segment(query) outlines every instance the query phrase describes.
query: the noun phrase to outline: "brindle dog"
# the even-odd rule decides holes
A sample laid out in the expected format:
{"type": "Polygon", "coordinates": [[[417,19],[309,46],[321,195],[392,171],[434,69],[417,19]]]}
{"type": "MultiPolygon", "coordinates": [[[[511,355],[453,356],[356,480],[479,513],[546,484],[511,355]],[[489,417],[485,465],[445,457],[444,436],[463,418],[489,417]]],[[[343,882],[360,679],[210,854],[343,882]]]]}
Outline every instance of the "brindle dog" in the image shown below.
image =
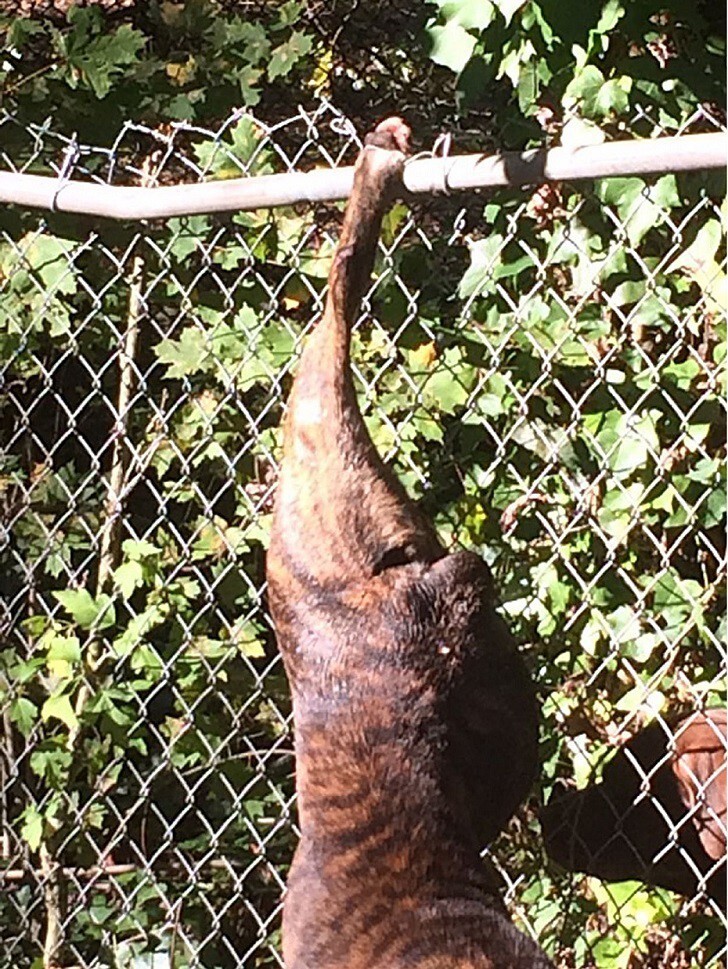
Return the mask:
{"type": "Polygon", "coordinates": [[[283,954],[289,969],[532,969],[551,965],[539,948],[512,926],[478,852],[506,823],[530,789],[537,763],[537,714],[531,682],[506,628],[493,609],[493,583],[487,566],[472,553],[446,554],[432,528],[379,457],[369,437],[357,404],[349,361],[350,334],[372,269],[383,212],[400,186],[410,130],[399,118],[380,123],[357,159],[353,189],[331,271],[326,308],[303,353],[289,403],[271,543],[267,563],[270,605],[293,696],[301,838],[289,876],[283,921],[283,954]]]}

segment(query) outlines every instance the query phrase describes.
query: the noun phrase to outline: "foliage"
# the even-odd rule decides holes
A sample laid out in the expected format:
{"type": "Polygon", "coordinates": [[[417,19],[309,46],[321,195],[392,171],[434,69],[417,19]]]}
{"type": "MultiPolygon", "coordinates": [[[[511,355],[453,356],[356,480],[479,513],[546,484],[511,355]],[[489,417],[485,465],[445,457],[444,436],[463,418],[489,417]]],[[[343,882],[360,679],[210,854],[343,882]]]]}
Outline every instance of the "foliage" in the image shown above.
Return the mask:
{"type": "Polygon", "coordinates": [[[644,131],[644,123],[658,122],[663,131],[676,131],[702,102],[722,102],[725,47],[718,22],[709,23],[709,10],[678,0],[667,5],[647,0],[629,4],[608,0],[602,4],[583,4],[577,8],[552,0],[428,0],[436,9],[427,26],[433,60],[457,73],[457,93],[466,106],[481,101],[493,86],[508,86],[513,93],[506,103],[512,123],[504,125],[504,134],[521,142],[525,129],[563,127],[562,143],[600,140],[605,132],[644,131]],[[632,122],[635,106],[650,115],[632,122]]]}
{"type": "MultiPolygon", "coordinates": [[[[151,967],[154,954],[181,966],[275,965],[277,905],[293,842],[289,811],[292,786],[287,692],[260,597],[281,406],[300,335],[316,313],[333,247],[322,213],[297,208],[216,219],[196,216],[138,228],[8,209],[0,215],[0,360],[7,393],[0,402],[6,445],[0,468],[0,497],[12,539],[0,552],[11,626],[0,654],[6,749],[14,754],[2,779],[4,818],[12,824],[12,857],[36,868],[43,848],[75,871],[101,862],[119,872],[83,895],[71,882],[69,949],[77,962],[151,967]],[[118,444],[119,344],[137,325],[141,333],[132,366],[137,389],[118,444]]],[[[400,204],[384,222],[388,260],[353,346],[372,436],[449,541],[482,551],[496,573],[506,615],[527,651],[544,696],[544,795],[564,772],[582,783],[624,726],[685,707],[695,694],[717,701],[723,613],[725,302],[723,183],[705,174],[604,180],[592,186],[501,192],[468,205],[457,250],[444,241],[453,203],[423,208],[419,233],[400,204]]],[[[185,178],[191,166],[213,178],[274,172],[290,136],[282,129],[274,142],[246,108],[270,125],[325,97],[359,120],[411,89],[424,134],[449,126],[491,133],[507,148],[686,130],[700,105],[722,102],[723,47],[701,10],[681,1],[567,5],[545,0],[434,0],[412,25],[408,47],[387,20],[403,15],[386,7],[368,15],[374,43],[357,53],[354,26],[304,1],[238,6],[188,0],[105,14],[95,7],[73,8],[65,19],[8,17],[1,26],[9,53],[0,68],[4,159],[31,172],[59,162],[38,131],[58,130],[112,151],[116,178],[134,181],[146,161],[166,180],[185,178]],[[174,120],[193,123],[168,159],[156,155],[174,120]]],[[[678,900],[577,878],[567,902],[563,876],[544,868],[532,806],[497,848],[506,871],[523,875],[518,895],[543,944],[567,965],[639,966],[650,946],[650,922],[670,918],[688,950],[720,947],[720,931],[706,915],[681,918],[678,900]]],[[[39,894],[24,884],[0,901],[0,937],[15,963],[40,956],[39,894]],[[18,907],[28,929],[18,942],[18,907]]],[[[88,172],[107,176],[107,157],[100,151],[83,158],[88,172]]]]}

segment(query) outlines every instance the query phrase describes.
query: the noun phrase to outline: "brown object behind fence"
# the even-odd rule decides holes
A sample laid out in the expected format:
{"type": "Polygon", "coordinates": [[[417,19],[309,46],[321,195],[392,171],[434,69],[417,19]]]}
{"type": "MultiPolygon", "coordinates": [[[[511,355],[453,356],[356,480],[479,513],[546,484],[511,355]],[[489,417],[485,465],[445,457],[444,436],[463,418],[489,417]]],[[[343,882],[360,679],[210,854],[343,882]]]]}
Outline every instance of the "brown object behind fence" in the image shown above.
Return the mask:
{"type": "Polygon", "coordinates": [[[625,743],[604,769],[602,781],[579,791],[557,791],[541,815],[548,853],[563,867],[615,881],[632,879],[673,890],[692,898],[698,891],[704,877],[708,895],[724,907],[726,898],[726,710],[712,709],[674,722],[668,733],[660,722],[653,723],[625,743]]]}
{"type": "Polygon", "coordinates": [[[513,927],[478,852],[499,832],[527,794],[537,766],[537,715],[531,682],[504,624],[494,611],[492,578],[481,558],[467,552],[446,555],[433,530],[380,459],[368,435],[358,407],[349,364],[349,336],[371,273],[383,211],[399,187],[410,130],[397,118],[381,123],[358,159],[353,190],[330,275],[327,307],[303,354],[289,402],[282,466],[267,566],[270,605],[293,694],[301,839],[288,880],[283,922],[283,948],[287,969],[527,969],[550,965],[540,948],[513,927]]]}

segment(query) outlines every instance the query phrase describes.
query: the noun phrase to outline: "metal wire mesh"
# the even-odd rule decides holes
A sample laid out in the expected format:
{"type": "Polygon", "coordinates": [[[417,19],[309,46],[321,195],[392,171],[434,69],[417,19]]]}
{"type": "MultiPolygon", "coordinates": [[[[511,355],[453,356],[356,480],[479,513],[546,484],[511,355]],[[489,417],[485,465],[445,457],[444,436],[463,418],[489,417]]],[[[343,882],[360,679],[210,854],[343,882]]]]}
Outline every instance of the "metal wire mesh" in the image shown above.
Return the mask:
{"type": "MultiPolygon", "coordinates": [[[[0,244],[0,320],[3,446],[0,486],[3,513],[2,690],[0,964],[25,965],[62,939],[69,966],[282,966],[278,953],[280,900],[295,836],[290,709],[264,601],[264,555],[279,443],[277,430],[298,347],[319,313],[338,221],[331,206],[127,226],[12,210],[3,216],[0,244]]],[[[566,772],[582,786],[605,753],[655,717],[670,740],[674,714],[719,703],[723,665],[725,462],[725,263],[720,176],[694,172],[678,185],[671,176],[501,193],[485,202],[436,199],[414,211],[398,206],[385,222],[379,265],[355,335],[354,368],[374,441],[435,519],[446,540],[482,550],[494,567],[508,620],[527,651],[544,699],[545,787],[566,772]]],[[[714,904],[558,874],[544,863],[534,805],[528,806],[493,852],[514,915],[565,965],[635,965],[678,965],[722,959],[725,920],[714,904]]],[[[79,145],[47,126],[29,131],[7,115],[0,119],[4,167],[60,172],[70,151],[73,176],[130,184],[155,184],[351,163],[357,147],[353,129],[325,105],[269,128],[237,113],[214,133],[183,124],[155,130],[128,124],[109,148],[79,145]]]]}

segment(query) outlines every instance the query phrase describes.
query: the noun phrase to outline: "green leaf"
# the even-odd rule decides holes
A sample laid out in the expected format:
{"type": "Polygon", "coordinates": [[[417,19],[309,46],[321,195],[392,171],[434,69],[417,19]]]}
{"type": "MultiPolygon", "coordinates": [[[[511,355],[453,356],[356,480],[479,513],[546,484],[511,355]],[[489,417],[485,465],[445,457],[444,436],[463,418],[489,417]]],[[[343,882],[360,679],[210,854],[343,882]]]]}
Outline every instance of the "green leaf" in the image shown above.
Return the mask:
{"type": "Polygon", "coordinates": [[[431,401],[443,412],[452,414],[467,401],[468,392],[455,375],[446,370],[440,370],[429,379],[424,389],[423,394],[426,400],[431,401]]]}
{"type": "Polygon", "coordinates": [[[39,671],[42,670],[45,664],[44,658],[38,656],[34,656],[29,660],[13,664],[10,668],[10,673],[13,680],[20,685],[30,682],[35,679],[39,671]]]}
{"type": "Polygon", "coordinates": [[[494,5],[498,8],[505,19],[506,24],[510,24],[511,19],[518,10],[523,7],[526,0],[493,0],[494,5]]]}
{"type": "MultiPolygon", "coordinates": [[[[101,34],[91,38],[84,22],[83,28],[70,35],[66,49],[68,65],[72,70],[67,79],[70,86],[74,87],[77,83],[76,78],[81,79],[90,87],[99,99],[106,97],[112,88],[114,79],[124,72],[125,67],[135,62],[147,42],[144,34],[127,24],[123,24],[110,34],[101,34]]],[[[73,7],[69,19],[77,25],[85,11],[73,7]]]]}
{"type": "Polygon", "coordinates": [[[157,546],[150,542],[142,539],[138,540],[131,539],[127,539],[122,542],[122,549],[126,558],[132,561],[141,561],[145,559],[159,556],[162,552],[157,546]]]}
{"type": "Polygon", "coordinates": [[[78,625],[85,629],[89,629],[92,625],[96,624],[98,629],[103,629],[115,624],[115,611],[109,596],[103,593],[96,599],[85,589],[69,590],[55,591],[53,594],[78,625]]]}
{"type": "Polygon", "coordinates": [[[114,573],[114,582],[124,599],[128,600],[136,589],[142,584],[144,575],[142,565],[137,561],[130,561],[124,563],[117,568],[114,573]]]}
{"type": "Polygon", "coordinates": [[[634,201],[646,187],[645,183],[642,179],[635,177],[613,177],[599,180],[596,186],[597,196],[603,204],[616,206],[620,215],[628,211],[634,201]]]}
{"type": "Polygon", "coordinates": [[[162,624],[168,617],[171,611],[169,605],[165,603],[152,603],[142,612],[131,619],[127,627],[113,643],[113,648],[117,655],[121,657],[129,655],[142,644],[146,635],[154,628],[162,624]]]}
{"type": "Polygon", "coordinates": [[[721,481],[720,485],[710,492],[706,500],[705,506],[705,510],[702,514],[702,523],[706,529],[718,526],[725,521],[726,513],[728,502],[724,482],[721,481]]]}
{"type": "Polygon", "coordinates": [[[613,541],[614,546],[620,544],[628,535],[632,527],[636,509],[639,505],[643,492],[642,486],[638,484],[633,484],[625,488],[615,489],[607,492],[597,514],[598,521],[601,528],[613,541]]]}
{"type": "Polygon", "coordinates": [[[722,488],[724,484],[721,461],[716,458],[703,458],[687,473],[687,477],[692,481],[704,484],[709,483],[715,487],[722,488]]]}
{"type": "Polygon", "coordinates": [[[607,0],[602,9],[601,15],[594,32],[598,35],[607,34],[614,28],[625,13],[625,9],[619,0],[607,0]]]}
{"type": "Polygon", "coordinates": [[[288,0],[277,10],[277,22],[274,28],[278,30],[290,26],[297,22],[301,17],[301,13],[304,8],[304,3],[299,0],[288,0]]]}
{"type": "Polygon", "coordinates": [[[425,402],[432,402],[439,410],[452,414],[467,402],[477,377],[475,369],[470,365],[464,362],[462,352],[459,348],[451,347],[446,350],[442,359],[442,364],[437,370],[433,372],[424,385],[422,391],[425,402]]]}
{"type": "Polygon", "coordinates": [[[126,704],[120,701],[120,690],[108,689],[97,692],[88,707],[89,711],[97,715],[104,715],[117,725],[123,727],[127,727],[132,723],[134,718],[133,714],[126,704]]]}
{"type": "Polygon", "coordinates": [[[441,17],[448,22],[453,22],[466,29],[481,30],[489,26],[493,19],[495,9],[490,0],[435,0],[440,10],[441,17]]]}
{"type": "Polygon", "coordinates": [[[234,72],[232,76],[236,77],[240,90],[243,104],[247,107],[254,107],[261,101],[261,93],[259,83],[263,73],[262,69],[246,66],[234,72]]]}
{"type": "Polygon", "coordinates": [[[65,746],[66,742],[64,738],[58,736],[46,740],[41,747],[31,754],[30,761],[31,770],[49,786],[58,790],[65,787],[67,783],[69,770],[74,757],[65,746]]]}
{"type": "Polygon", "coordinates": [[[151,677],[153,681],[156,681],[162,673],[164,667],[164,663],[155,649],[141,642],[132,654],[131,667],[138,672],[142,672],[151,677]]]}
{"type": "Polygon", "coordinates": [[[79,640],[76,636],[66,636],[54,634],[51,641],[47,656],[48,660],[54,660],[66,662],[72,664],[79,662],[81,658],[81,652],[79,640]]]}
{"type": "MultiPolygon", "coordinates": [[[[641,470],[647,470],[657,459],[660,449],[656,426],[662,416],[660,411],[653,409],[638,416],[623,414],[618,411],[611,411],[603,415],[598,415],[600,421],[596,439],[599,445],[595,450],[606,461],[607,465],[618,478],[629,478],[641,470]]],[[[588,429],[591,422],[587,417],[585,424],[588,429]]]]}
{"type": "MultiPolygon", "coordinates": [[[[560,143],[565,147],[576,148],[601,144],[606,140],[604,132],[592,121],[570,113],[564,124],[560,143]]],[[[624,259],[623,253],[613,252],[606,257],[611,261],[620,258],[624,259]]],[[[574,227],[569,224],[569,232],[574,227]]]]}
{"type": "Polygon", "coordinates": [[[23,254],[22,265],[38,275],[48,293],[74,294],[78,288],[73,266],[73,254],[76,244],[69,240],[45,234],[40,234],[21,240],[20,245],[23,254]]]}
{"type": "Polygon", "coordinates": [[[263,658],[265,657],[265,650],[263,644],[258,639],[248,639],[239,643],[239,648],[242,654],[248,658],[252,659],[263,658]]]}
{"type": "Polygon", "coordinates": [[[32,851],[36,851],[39,847],[43,837],[43,817],[34,805],[29,805],[22,813],[23,822],[21,828],[21,835],[32,851]]]}
{"type": "Polygon", "coordinates": [[[692,272],[694,266],[700,266],[711,263],[715,260],[715,256],[722,239],[722,229],[720,223],[717,219],[711,219],[701,226],[696,235],[694,240],[672,263],[668,271],[671,272],[688,267],[692,272]]]}
{"type": "Polygon", "coordinates": [[[411,418],[411,422],[414,430],[426,440],[438,441],[442,441],[443,437],[443,429],[442,424],[438,421],[427,411],[421,410],[414,413],[411,418]]]}
{"type": "Polygon", "coordinates": [[[475,295],[486,295],[493,290],[498,272],[503,262],[503,236],[498,233],[493,233],[486,238],[470,244],[469,249],[471,264],[461,280],[459,287],[459,295],[463,300],[475,295]]]}
{"type": "Polygon", "coordinates": [[[623,224],[630,243],[637,247],[649,230],[663,222],[666,211],[679,204],[680,200],[675,175],[666,175],[659,179],[654,186],[648,187],[641,178],[613,178],[601,180],[596,191],[603,202],[615,206],[620,220],[623,224]]]}
{"type": "Polygon", "coordinates": [[[300,31],[294,31],[288,40],[273,50],[268,63],[267,71],[269,80],[272,81],[280,77],[287,77],[297,63],[310,53],[314,44],[311,36],[300,31]]]}
{"type": "Polygon", "coordinates": [[[206,333],[194,326],[187,326],[178,340],[170,339],[163,340],[154,348],[159,361],[168,367],[165,376],[169,379],[180,379],[205,370],[210,362],[206,333]]]}
{"type": "Polygon", "coordinates": [[[240,177],[241,169],[248,175],[268,174],[273,170],[271,150],[263,144],[264,134],[250,115],[242,116],[230,130],[232,143],[215,139],[194,145],[193,150],[202,169],[213,173],[218,177],[240,177]]]}
{"type": "Polygon", "coordinates": [[[98,613],[98,608],[95,600],[86,589],[57,591],[53,593],[55,597],[78,624],[84,628],[90,628],[98,613]]]}
{"type": "Polygon", "coordinates": [[[679,363],[673,362],[664,367],[662,371],[663,376],[673,381],[677,388],[684,391],[689,391],[696,376],[703,371],[698,361],[692,357],[688,357],[687,359],[679,363]]]}
{"type": "Polygon", "coordinates": [[[511,432],[512,440],[530,452],[537,455],[545,462],[550,462],[556,460],[567,467],[576,468],[577,464],[573,447],[569,439],[569,432],[564,428],[549,425],[539,418],[533,418],[524,422],[517,422],[511,432]]]}
{"type": "Polygon", "coordinates": [[[45,34],[45,24],[30,19],[25,17],[20,17],[11,19],[8,32],[6,36],[7,48],[13,48],[18,51],[22,51],[33,38],[45,34]]]}
{"type": "Polygon", "coordinates": [[[614,705],[614,709],[629,713],[633,713],[639,709],[646,708],[656,713],[660,711],[665,705],[665,695],[660,691],[655,689],[651,689],[642,684],[638,684],[623,695],[614,705]]]}
{"type": "Polygon", "coordinates": [[[638,663],[647,663],[656,651],[663,645],[664,641],[662,637],[655,633],[650,632],[646,632],[626,644],[621,651],[621,655],[629,658],[638,663]]]}
{"type": "Polygon", "coordinates": [[[199,89],[196,90],[187,90],[183,93],[175,96],[167,102],[167,112],[170,119],[181,121],[191,121],[196,115],[195,105],[203,100],[203,92],[199,89]]]}
{"type": "Polygon", "coordinates": [[[53,695],[46,700],[41,709],[41,718],[44,722],[50,719],[56,719],[60,721],[71,731],[77,728],[79,722],[72,705],[68,696],[64,694],[53,695]]]}
{"type": "Polygon", "coordinates": [[[624,114],[629,108],[628,90],[630,86],[627,79],[621,78],[606,81],[596,94],[593,104],[593,113],[599,116],[618,115],[624,114]]]}
{"type": "Polygon", "coordinates": [[[617,307],[623,307],[637,303],[646,294],[646,284],[644,280],[627,280],[617,285],[610,298],[610,303],[617,307]]]}
{"type": "Polygon", "coordinates": [[[64,635],[56,631],[52,631],[44,637],[44,642],[48,642],[48,650],[46,658],[47,668],[51,674],[60,678],[67,678],[72,675],[74,666],[81,661],[81,650],[78,638],[72,634],[64,635]]]}
{"type": "Polygon", "coordinates": [[[698,231],[694,240],[668,267],[668,273],[681,272],[694,281],[712,302],[710,309],[724,313],[728,307],[728,286],[725,273],[716,259],[716,255],[723,238],[723,231],[718,219],[710,219],[698,231]]]}
{"type": "Polygon", "coordinates": [[[531,40],[527,38],[523,40],[515,47],[508,51],[502,59],[498,69],[497,77],[507,76],[513,86],[519,90],[519,105],[522,111],[526,109],[521,96],[521,88],[525,85],[526,93],[534,91],[536,83],[533,60],[536,55],[536,51],[531,40]]]}
{"type": "Polygon", "coordinates": [[[228,19],[221,17],[215,20],[211,38],[213,46],[217,49],[229,49],[236,57],[250,65],[256,65],[267,58],[270,52],[271,45],[265,29],[262,24],[238,17],[228,19]]]}
{"type": "Polygon", "coordinates": [[[661,209],[670,209],[680,206],[682,202],[680,195],[678,183],[675,175],[671,174],[667,174],[658,179],[654,185],[650,187],[649,196],[652,202],[661,209]]]}
{"type": "Polygon", "coordinates": [[[694,607],[699,602],[704,591],[700,583],[691,579],[684,579],[674,569],[670,568],[661,575],[654,587],[654,607],[657,612],[663,612],[676,609],[686,614],[690,613],[694,607]]]}
{"type": "Polygon", "coordinates": [[[582,113],[591,118],[595,112],[595,103],[605,82],[604,74],[593,64],[588,64],[578,71],[566,87],[562,100],[565,107],[572,107],[577,104],[581,105],[582,113]]]}
{"type": "Polygon", "coordinates": [[[20,697],[13,702],[10,707],[10,718],[16,725],[21,734],[26,738],[29,737],[36,722],[38,717],[38,709],[36,705],[26,698],[20,697]]]}
{"type": "Polygon", "coordinates": [[[179,262],[184,262],[192,255],[201,251],[210,232],[210,220],[205,216],[197,215],[172,219],[168,220],[167,225],[171,238],[167,251],[179,262]]]}
{"type": "Polygon", "coordinates": [[[432,45],[429,55],[431,60],[438,64],[447,68],[457,74],[461,72],[470,59],[476,44],[476,38],[455,21],[450,21],[444,26],[433,25],[426,29],[432,45]]]}

